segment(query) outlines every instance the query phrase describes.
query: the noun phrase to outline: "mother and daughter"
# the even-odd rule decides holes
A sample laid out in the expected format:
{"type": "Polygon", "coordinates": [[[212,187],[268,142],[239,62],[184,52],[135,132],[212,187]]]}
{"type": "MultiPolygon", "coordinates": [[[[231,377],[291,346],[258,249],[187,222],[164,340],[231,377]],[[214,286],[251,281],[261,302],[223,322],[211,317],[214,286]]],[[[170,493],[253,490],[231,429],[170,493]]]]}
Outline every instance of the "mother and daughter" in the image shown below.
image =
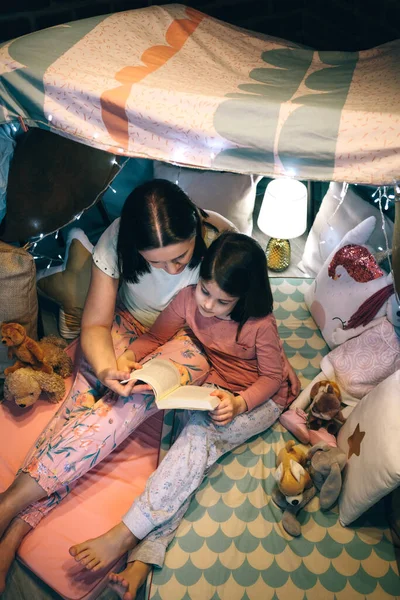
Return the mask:
{"type": "Polygon", "coordinates": [[[104,233],[94,250],[91,282],[82,321],[81,344],[84,355],[71,394],[41,436],[12,484],[0,497],[0,590],[4,589],[6,573],[24,536],[64,498],[79,478],[102,460],[146,419],[158,410],[154,401],[149,403],[147,386],[139,386],[141,360],[156,355],[180,365],[182,381],[213,387],[220,404],[210,413],[191,411],[179,436],[121,522],[104,535],[72,547],[69,552],[85,568],[95,570],[106,569],[129,550],[128,566],[121,574],[110,574],[110,586],[125,600],[132,600],[145,580],[152,565],[162,566],[166,549],[173,538],[194,494],[212,465],[223,455],[273,425],[285,406],[299,393],[299,381],[283,352],[272,311],[273,301],[267,273],[265,254],[256,241],[230,230],[232,225],[217,214],[209,214],[195,206],[179,187],[165,180],[154,180],[135,189],[125,203],[121,216],[104,233]],[[135,370],[134,379],[123,385],[135,370]]]}

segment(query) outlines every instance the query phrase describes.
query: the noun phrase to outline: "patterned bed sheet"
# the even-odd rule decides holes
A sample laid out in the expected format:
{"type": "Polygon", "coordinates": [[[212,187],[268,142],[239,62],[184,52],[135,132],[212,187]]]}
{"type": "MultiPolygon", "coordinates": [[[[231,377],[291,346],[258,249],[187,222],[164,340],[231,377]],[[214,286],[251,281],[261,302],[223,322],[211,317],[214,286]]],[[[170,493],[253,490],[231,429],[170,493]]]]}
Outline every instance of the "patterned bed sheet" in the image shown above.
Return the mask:
{"type": "MultiPolygon", "coordinates": [[[[146,598],[153,600],[378,600],[400,598],[400,583],[394,548],[381,502],[349,528],[339,525],[337,508],[324,513],[320,511],[317,496],[299,514],[302,530],[301,538],[293,538],[284,531],[281,524],[282,513],[272,502],[270,496],[275,483],[273,473],[278,452],[291,436],[279,423],[222,458],[204,482],[194,498],[173,542],[168,550],[164,567],[155,571],[146,591],[146,598]]],[[[275,302],[275,313],[286,353],[298,372],[304,386],[318,373],[320,360],[328,349],[304,302],[304,292],[313,280],[276,278],[271,281],[275,302]]],[[[167,444],[172,428],[172,414],[163,443],[167,444]]]]}

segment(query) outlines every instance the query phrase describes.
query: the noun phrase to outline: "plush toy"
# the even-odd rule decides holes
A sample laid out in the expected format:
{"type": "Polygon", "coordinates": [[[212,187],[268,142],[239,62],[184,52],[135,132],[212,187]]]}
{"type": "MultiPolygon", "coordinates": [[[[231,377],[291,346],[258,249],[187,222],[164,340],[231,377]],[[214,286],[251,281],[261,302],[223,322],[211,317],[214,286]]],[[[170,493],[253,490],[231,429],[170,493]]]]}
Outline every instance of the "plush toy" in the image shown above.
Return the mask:
{"type": "Polygon", "coordinates": [[[341,473],[346,465],[347,457],[345,453],[338,448],[334,448],[321,442],[312,447],[308,453],[309,469],[313,482],[320,493],[320,505],[322,510],[328,510],[336,501],[340,493],[342,485],[342,477],[341,473]]]}
{"type": "Polygon", "coordinates": [[[1,326],[1,342],[8,347],[8,352],[9,358],[15,357],[17,360],[14,365],[5,369],[4,372],[6,376],[23,367],[27,367],[50,374],[54,371],[65,378],[71,374],[72,370],[72,362],[70,358],[63,350],[66,346],[66,342],[54,336],[48,336],[37,342],[26,335],[25,327],[17,323],[3,323],[1,326]]]}
{"type": "Polygon", "coordinates": [[[311,389],[310,394],[311,403],[308,414],[308,427],[312,430],[317,430],[324,427],[330,434],[335,435],[345,420],[341,411],[341,393],[339,388],[335,382],[327,380],[322,380],[315,383],[311,389]]]}
{"type": "Polygon", "coordinates": [[[24,408],[31,406],[36,402],[42,392],[46,394],[50,403],[56,403],[60,401],[65,394],[65,383],[63,378],[54,372],[49,374],[42,371],[35,370],[30,367],[23,367],[7,375],[5,379],[4,388],[4,399],[10,401],[14,401],[19,407],[24,408]]]}
{"type": "Polygon", "coordinates": [[[300,447],[295,445],[295,441],[291,440],[286,443],[286,445],[278,454],[275,476],[278,486],[272,493],[272,499],[284,512],[282,520],[282,524],[285,530],[292,536],[299,536],[301,532],[299,523],[296,518],[298,513],[312,498],[316,492],[309,474],[304,467],[306,464],[306,455],[300,447]]]}
{"type": "Polygon", "coordinates": [[[305,470],[306,460],[306,455],[300,447],[295,445],[294,440],[289,440],[284,448],[280,450],[277,460],[277,468],[274,476],[278,484],[279,490],[285,497],[289,504],[296,506],[302,501],[304,490],[312,486],[312,482],[309,473],[305,470]]]}
{"type": "Polygon", "coordinates": [[[312,486],[304,491],[302,499],[300,503],[294,506],[288,502],[286,497],[281,492],[278,488],[274,488],[272,494],[272,498],[276,505],[283,510],[282,525],[286,532],[290,535],[296,537],[301,534],[301,527],[299,522],[296,517],[299,512],[316,494],[316,488],[312,486]]]}

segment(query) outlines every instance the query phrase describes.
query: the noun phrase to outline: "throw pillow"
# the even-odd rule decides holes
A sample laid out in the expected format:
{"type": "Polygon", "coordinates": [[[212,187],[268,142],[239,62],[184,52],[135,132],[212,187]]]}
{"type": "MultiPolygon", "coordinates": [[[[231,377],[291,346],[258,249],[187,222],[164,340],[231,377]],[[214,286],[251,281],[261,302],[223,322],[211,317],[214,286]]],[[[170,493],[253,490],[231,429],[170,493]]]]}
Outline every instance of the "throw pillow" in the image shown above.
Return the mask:
{"type": "Polygon", "coordinates": [[[372,319],[358,319],[360,306],[373,312],[374,307],[380,307],[372,317],[377,318],[385,315],[387,310],[387,301],[391,294],[392,275],[387,275],[380,269],[371,253],[364,245],[374,230],[376,222],[375,217],[369,217],[345,235],[338,246],[331,252],[314,282],[307,290],[305,294],[306,303],[325,340],[331,349],[355,335],[362,333],[372,319]],[[367,301],[373,297],[370,308],[367,301]],[[373,296],[380,291],[382,297],[373,296]]]}
{"type": "Polygon", "coordinates": [[[256,176],[189,169],[160,162],[154,162],[154,177],[168,180],[178,184],[188,195],[196,205],[206,210],[208,209],[218,212],[234,224],[240,232],[252,235],[252,219],[255,201],[257,183],[261,178],[256,176]]]}
{"type": "Polygon", "coordinates": [[[335,380],[341,389],[351,396],[360,399],[366,395],[381,382],[400,368],[400,340],[396,334],[393,325],[384,317],[378,324],[333,350],[321,360],[321,370],[328,373],[332,369],[335,375],[335,380]]]}
{"type": "MultiPolygon", "coordinates": [[[[370,216],[375,216],[376,224],[370,238],[369,243],[375,251],[386,248],[384,235],[382,229],[381,217],[378,208],[365,201],[351,189],[348,190],[343,203],[342,203],[334,216],[335,211],[338,206],[342,187],[341,183],[332,182],[322,202],[306,241],[304,252],[301,261],[298,266],[306,273],[312,276],[316,276],[333,249],[338,245],[345,235],[359,223],[370,216]]],[[[387,236],[390,244],[393,236],[393,223],[389,218],[385,218],[387,236]]]]}
{"type": "Polygon", "coordinates": [[[348,456],[341,495],[339,501],[339,514],[340,522],[345,526],[350,524],[383,497],[396,488],[400,483],[400,438],[399,434],[400,426],[400,406],[399,402],[400,374],[399,370],[381,383],[359,402],[350,415],[338,434],[338,445],[348,456]]]}
{"type": "MultiPolygon", "coordinates": [[[[37,324],[38,306],[36,288],[36,269],[33,257],[23,249],[12,246],[0,241],[0,323],[4,321],[16,321],[25,327],[30,337],[37,339],[37,324]]],[[[6,347],[0,344],[0,377],[4,377],[4,369],[15,361],[8,359],[6,347]]]]}
{"type": "Polygon", "coordinates": [[[64,339],[73,339],[79,335],[83,309],[90,283],[92,260],[92,252],[93,246],[85,234],[81,229],[76,228],[69,230],[64,261],[62,265],[39,272],[37,278],[37,285],[40,292],[60,305],[59,331],[64,339]]]}

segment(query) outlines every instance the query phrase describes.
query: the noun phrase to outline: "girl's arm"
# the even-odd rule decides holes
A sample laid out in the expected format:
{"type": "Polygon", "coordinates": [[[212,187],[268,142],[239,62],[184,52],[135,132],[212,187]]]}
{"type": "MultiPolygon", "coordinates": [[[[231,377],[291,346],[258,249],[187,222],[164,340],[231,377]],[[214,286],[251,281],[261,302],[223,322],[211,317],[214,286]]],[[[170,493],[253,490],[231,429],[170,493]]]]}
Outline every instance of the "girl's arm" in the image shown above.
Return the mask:
{"type": "Polygon", "coordinates": [[[253,409],[272,397],[277,393],[287,376],[286,366],[277,329],[275,318],[271,316],[264,320],[257,331],[256,340],[256,352],[259,376],[257,380],[248,388],[239,394],[245,401],[249,411],[253,409]]]}
{"type": "Polygon", "coordinates": [[[148,332],[142,335],[129,346],[128,352],[131,351],[130,357],[134,360],[138,361],[150,354],[174,336],[186,323],[186,312],[188,303],[193,301],[192,285],[180,291],[177,295],[161,313],[156,320],[148,332]]]}
{"type": "Polygon", "coordinates": [[[91,281],[83,312],[81,334],[80,340],[83,351],[88,361],[91,365],[96,375],[104,385],[120,395],[128,397],[134,384],[121,385],[119,381],[129,378],[130,371],[122,371],[118,369],[111,336],[111,329],[114,317],[116,299],[118,287],[118,280],[107,275],[93,264],[92,269],[91,281]]]}

